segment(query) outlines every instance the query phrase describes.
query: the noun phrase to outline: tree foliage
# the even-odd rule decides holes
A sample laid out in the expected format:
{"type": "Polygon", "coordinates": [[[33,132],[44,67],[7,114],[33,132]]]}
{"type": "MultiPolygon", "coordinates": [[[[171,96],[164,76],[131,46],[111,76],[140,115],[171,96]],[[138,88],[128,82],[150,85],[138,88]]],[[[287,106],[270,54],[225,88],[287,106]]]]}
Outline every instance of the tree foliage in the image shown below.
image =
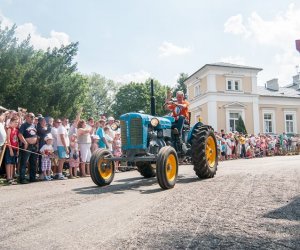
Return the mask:
{"type": "MultiPolygon", "coordinates": [[[[151,96],[150,89],[150,85],[151,79],[147,79],[144,83],[138,83],[132,82],[128,84],[121,86],[116,94],[115,101],[112,107],[112,111],[117,118],[124,113],[133,112],[143,111],[149,115],[151,110],[150,104],[151,96]]],[[[166,112],[163,108],[163,104],[164,104],[168,87],[161,84],[156,80],[154,80],[154,94],[156,102],[156,114],[161,116],[166,114],[166,112]]]]}
{"type": "Polygon", "coordinates": [[[243,134],[247,134],[247,131],[243,120],[241,116],[240,115],[236,124],[236,131],[243,134]]]}
{"type": "Polygon", "coordinates": [[[174,90],[173,92],[173,96],[175,96],[177,91],[183,91],[186,96],[187,92],[187,88],[185,84],[184,85],[184,81],[188,78],[188,74],[184,73],[180,73],[179,78],[177,80],[177,85],[176,85],[174,90]]]}
{"type": "Polygon", "coordinates": [[[77,65],[73,62],[78,50],[78,43],[72,43],[66,46],[45,51],[36,51],[30,44],[30,37],[23,41],[18,41],[15,36],[16,25],[11,28],[0,29],[0,103],[11,109],[17,109],[18,106],[25,107],[29,110],[36,113],[41,113],[45,115],[58,116],[74,116],[79,106],[81,105],[88,90],[87,79],[77,72],[77,65]]]}
{"type": "Polygon", "coordinates": [[[94,73],[88,77],[87,75],[87,80],[88,90],[83,108],[84,114],[86,116],[98,117],[103,114],[107,114],[112,113],[111,108],[114,102],[115,94],[117,92],[118,88],[117,84],[113,81],[108,79],[98,74],[94,73]]]}

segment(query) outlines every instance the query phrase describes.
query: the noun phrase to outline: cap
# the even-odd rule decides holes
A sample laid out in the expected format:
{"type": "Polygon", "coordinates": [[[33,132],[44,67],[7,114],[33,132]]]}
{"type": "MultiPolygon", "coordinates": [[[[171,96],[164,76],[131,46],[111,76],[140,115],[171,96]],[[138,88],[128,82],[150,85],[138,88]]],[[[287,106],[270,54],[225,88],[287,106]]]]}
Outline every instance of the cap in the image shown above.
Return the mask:
{"type": "Polygon", "coordinates": [[[109,116],[107,120],[110,121],[114,121],[115,119],[111,116],[110,118],[109,116]]]}
{"type": "Polygon", "coordinates": [[[44,139],[45,141],[49,140],[53,140],[53,138],[52,134],[47,134],[45,138],[44,139]]]}

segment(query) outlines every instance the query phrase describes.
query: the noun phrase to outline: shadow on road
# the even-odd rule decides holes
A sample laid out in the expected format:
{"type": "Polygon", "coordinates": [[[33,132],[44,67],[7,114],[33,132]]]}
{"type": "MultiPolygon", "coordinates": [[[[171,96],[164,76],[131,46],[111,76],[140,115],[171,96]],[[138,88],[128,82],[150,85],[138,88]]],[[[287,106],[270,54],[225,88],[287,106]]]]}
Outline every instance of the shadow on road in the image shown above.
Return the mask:
{"type": "Polygon", "coordinates": [[[300,221],[300,196],[296,196],[293,200],[286,205],[279,208],[266,214],[264,217],[266,218],[279,219],[284,219],[292,221],[300,221]]]}
{"type": "MultiPolygon", "coordinates": [[[[128,248],[137,249],[298,249],[299,240],[295,235],[284,238],[255,237],[251,236],[245,236],[228,232],[225,234],[206,232],[208,233],[194,235],[192,231],[186,232],[180,231],[175,229],[159,234],[153,233],[147,235],[147,238],[139,241],[134,240],[130,241],[135,243],[128,246],[128,248]]],[[[115,243],[116,248],[121,245],[126,245],[126,240],[120,240],[115,243]]]]}
{"type": "MultiPolygon", "coordinates": [[[[95,185],[93,186],[78,188],[72,190],[79,194],[91,195],[108,193],[121,194],[129,190],[133,191],[137,191],[143,194],[150,194],[158,192],[167,191],[160,188],[156,178],[133,177],[134,178],[129,178],[117,180],[112,182],[112,185],[101,187],[95,185]],[[158,187],[154,189],[147,189],[141,190],[140,187],[146,187],[153,186],[155,185],[158,187]]],[[[199,181],[204,181],[196,176],[194,177],[187,177],[179,175],[176,183],[182,183],[186,184],[199,181]]]]}

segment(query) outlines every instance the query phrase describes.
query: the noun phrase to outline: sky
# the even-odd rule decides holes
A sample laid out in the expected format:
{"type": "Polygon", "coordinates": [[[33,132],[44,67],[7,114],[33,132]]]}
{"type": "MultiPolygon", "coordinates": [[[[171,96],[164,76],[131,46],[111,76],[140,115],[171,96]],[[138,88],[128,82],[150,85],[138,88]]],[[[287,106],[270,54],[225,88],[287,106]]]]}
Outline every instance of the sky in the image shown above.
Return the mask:
{"type": "Polygon", "coordinates": [[[278,77],[280,87],[292,83],[292,76],[296,74],[300,63],[300,55],[295,46],[295,40],[300,39],[300,1],[278,0],[254,0],[250,1],[234,0],[101,0],[0,0],[0,12],[1,28],[17,24],[16,36],[21,40],[31,34],[31,43],[37,49],[46,49],[75,42],[79,42],[78,54],[75,59],[78,64],[78,70],[83,74],[97,73],[120,83],[127,83],[131,81],[142,82],[150,77],[156,79],[163,84],[174,86],[180,73],[186,73],[190,75],[206,64],[220,62],[225,62],[261,68],[263,69],[258,75],[258,85],[262,85],[268,80],[278,77]]]}

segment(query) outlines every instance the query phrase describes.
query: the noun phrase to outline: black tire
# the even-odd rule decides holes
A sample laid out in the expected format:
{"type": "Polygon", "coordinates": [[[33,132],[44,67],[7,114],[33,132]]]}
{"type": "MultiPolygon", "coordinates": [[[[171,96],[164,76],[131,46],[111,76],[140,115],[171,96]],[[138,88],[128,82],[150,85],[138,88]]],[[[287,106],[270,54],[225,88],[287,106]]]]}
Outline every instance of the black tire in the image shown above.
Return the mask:
{"type": "Polygon", "coordinates": [[[105,186],[110,184],[113,180],[115,172],[115,168],[114,161],[110,161],[103,158],[106,157],[112,157],[112,155],[110,151],[106,149],[97,149],[93,154],[90,161],[91,175],[91,177],[94,183],[99,186],[105,186]]]}
{"type": "Polygon", "coordinates": [[[175,186],[178,174],[178,159],[177,154],[174,148],[170,146],[166,146],[161,148],[158,154],[156,165],[156,171],[157,179],[159,184],[162,189],[170,189],[174,187],[175,186]]]}
{"type": "Polygon", "coordinates": [[[192,158],[192,162],[194,166],[194,170],[196,174],[199,178],[212,178],[216,174],[218,162],[217,144],[214,132],[209,126],[200,126],[194,130],[192,137],[192,145],[191,150],[192,158]]]}
{"type": "Polygon", "coordinates": [[[151,178],[156,176],[156,170],[152,167],[150,162],[137,162],[136,165],[138,169],[138,173],[139,171],[141,175],[146,178],[151,178]]]}

